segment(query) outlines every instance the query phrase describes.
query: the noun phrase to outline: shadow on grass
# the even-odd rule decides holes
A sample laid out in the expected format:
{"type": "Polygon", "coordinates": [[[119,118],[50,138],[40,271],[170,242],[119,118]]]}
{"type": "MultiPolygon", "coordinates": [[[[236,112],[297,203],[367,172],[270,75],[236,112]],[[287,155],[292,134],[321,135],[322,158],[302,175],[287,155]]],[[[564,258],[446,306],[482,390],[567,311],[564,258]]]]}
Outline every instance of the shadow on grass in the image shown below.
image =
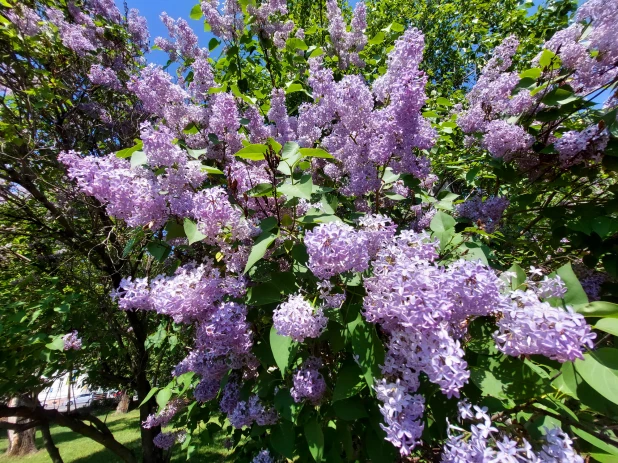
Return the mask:
{"type": "MultiPolygon", "coordinates": [[[[71,460],[71,463],[122,463],[122,460],[113,453],[107,449],[101,449],[91,453],[87,456],[77,458],[71,460]]],[[[141,461],[139,449],[140,449],[140,443],[138,439],[125,443],[124,445],[131,449],[138,458],[138,461],[141,461]]]]}

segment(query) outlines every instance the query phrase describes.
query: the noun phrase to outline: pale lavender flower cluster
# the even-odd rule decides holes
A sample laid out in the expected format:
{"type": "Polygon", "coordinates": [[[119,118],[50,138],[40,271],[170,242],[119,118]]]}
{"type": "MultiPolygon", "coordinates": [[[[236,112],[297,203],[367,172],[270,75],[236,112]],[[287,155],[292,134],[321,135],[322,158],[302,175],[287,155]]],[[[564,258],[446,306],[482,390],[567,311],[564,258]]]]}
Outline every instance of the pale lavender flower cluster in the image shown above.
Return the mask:
{"type": "Polygon", "coordinates": [[[84,24],[80,23],[79,18],[75,18],[78,23],[70,23],[65,20],[64,15],[61,11],[50,7],[46,7],[46,14],[50,22],[58,28],[61,40],[64,45],[75,52],[80,56],[84,56],[89,52],[96,50],[97,44],[96,30],[94,27],[94,21],[88,16],[82,13],[81,17],[85,19],[84,24]]]}
{"type": "Polygon", "coordinates": [[[258,36],[262,39],[266,38],[272,40],[276,47],[281,49],[286,46],[286,41],[296,25],[291,20],[285,21],[279,20],[279,17],[287,15],[287,5],[285,1],[277,0],[266,0],[257,7],[251,5],[247,7],[248,13],[254,17],[254,21],[252,28],[258,36]]]}
{"type": "Polygon", "coordinates": [[[378,406],[386,424],[379,425],[387,434],[386,440],[390,442],[400,450],[401,455],[409,455],[414,448],[420,441],[424,426],[421,421],[424,411],[424,397],[418,394],[411,395],[407,386],[401,384],[399,380],[395,382],[388,382],[382,378],[375,386],[377,397],[383,404],[378,406]]]}
{"type": "Polygon", "coordinates": [[[318,338],[326,326],[328,319],[324,316],[321,308],[315,308],[299,294],[289,296],[287,301],[279,305],[273,314],[273,322],[278,334],[284,336],[288,336],[298,342],[302,342],[307,338],[318,338]]]}
{"type": "Polygon", "coordinates": [[[121,14],[114,1],[115,0],[92,0],[91,3],[95,14],[101,15],[102,16],[109,20],[118,23],[121,19],[121,14]]]}
{"type": "Polygon", "coordinates": [[[493,120],[486,125],[486,131],[483,137],[482,143],[483,147],[489,151],[495,158],[502,158],[506,161],[511,160],[513,155],[527,151],[533,144],[534,138],[521,127],[503,120],[493,120]]]}
{"type": "Polygon", "coordinates": [[[532,108],[535,101],[528,90],[520,90],[516,95],[511,96],[520,79],[517,73],[507,71],[512,63],[512,58],[517,49],[518,41],[513,35],[504,40],[502,44],[495,49],[492,57],[483,69],[480,77],[470,92],[466,96],[470,107],[458,115],[458,124],[465,133],[483,133],[482,146],[490,152],[495,158],[503,158],[507,161],[526,152],[532,146],[533,138],[521,127],[503,120],[502,117],[524,114],[532,108]]]}
{"type": "Polygon", "coordinates": [[[301,146],[311,147],[320,142],[339,163],[317,164],[322,167],[325,174],[342,184],[341,191],[347,195],[360,196],[380,188],[381,182],[378,173],[378,166],[391,166],[396,173],[411,173],[422,181],[430,175],[429,161],[414,154],[414,149],[426,149],[432,146],[436,135],[429,122],[421,116],[420,111],[426,99],[425,91],[426,77],[418,68],[423,52],[423,36],[417,29],[409,29],[396,41],[393,50],[388,54],[387,72],[375,81],[372,93],[361,76],[348,75],[336,83],[332,71],[322,67],[320,57],[309,59],[310,73],[308,83],[312,87],[315,104],[302,104],[299,109],[297,139],[301,146]],[[374,107],[374,100],[384,104],[374,107]]]}
{"type": "Polygon", "coordinates": [[[481,74],[474,86],[466,96],[470,107],[459,114],[458,123],[465,133],[487,132],[487,124],[491,121],[500,117],[522,113],[531,107],[534,101],[527,90],[520,91],[514,98],[510,95],[519,81],[517,73],[507,71],[512,63],[512,59],[518,47],[518,41],[513,35],[505,39],[500,46],[496,47],[491,58],[482,70],[481,74]]]}
{"type": "Polygon", "coordinates": [[[519,462],[550,463],[566,462],[575,463],[585,462],[573,449],[571,439],[558,428],[545,429],[545,443],[539,452],[535,453],[529,442],[525,439],[514,439],[498,430],[494,425],[486,407],[471,406],[468,402],[459,402],[459,419],[472,421],[469,430],[449,423],[448,428],[448,439],[445,444],[441,460],[442,463],[495,462],[506,462],[515,463],[519,462]]]}
{"type": "Polygon", "coordinates": [[[314,357],[309,357],[293,374],[293,386],[290,390],[291,395],[295,402],[299,403],[306,400],[315,405],[319,404],[326,390],[326,384],[323,375],[318,371],[322,366],[322,361],[314,357]]]}
{"type": "Polygon", "coordinates": [[[73,151],[59,154],[59,160],[67,166],[69,178],[75,180],[81,191],[94,197],[107,206],[107,212],[111,215],[125,220],[129,226],[141,226],[151,224],[159,227],[165,222],[167,215],[165,196],[159,194],[154,174],[149,170],[141,166],[130,168],[130,164],[126,161],[118,158],[113,154],[100,158],[90,156],[82,157],[73,151]]]}
{"type": "Polygon", "coordinates": [[[545,44],[545,48],[558,54],[563,65],[574,72],[570,82],[577,93],[586,94],[610,82],[618,76],[618,68],[615,64],[618,60],[618,41],[615,35],[615,25],[618,20],[618,4],[615,0],[607,2],[596,0],[590,0],[580,6],[576,14],[577,22],[565,29],[558,32],[545,44]],[[591,56],[591,52],[595,52],[596,57],[591,56]]]}
{"type": "Polygon", "coordinates": [[[498,348],[507,355],[515,356],[539,354],[560,362],[573,361],[577,359],[583,359],[582,346],[592,348],[596,334],[592,332],[584,317],[576,312],[570,307],[565,308],[553,307],[547,302],[541,302],[536,294],[532,291],[517,290],[512,293],[513,304],[510,309],[503,310],[503,316],[497,322],[498,331],[494,336],[498,348]]]}
{"type": "Polygon", "coordinates": [[[503,215],[504,211],[509,205],[509,201],[503,197],[492,197],[483,201],[480,196],[476,196],[456,206],[456,212],[458,216],[466,218],[478,223],[482,224],[487,232],[491,233],[496,230],[503,215]]]}
{"type": "Polygon", "coordinates": [[[176,431],[167,433],[163,432],[159,433],[153,440],[154,445],[159,448],[166,450],[170,449],[174,444],[175,442],[183,440],[185,435],[183,431],[176,431]]]}
{"type": "Polygon", "coordinates": [[[217,303],[222,301],[225,296],[239,296],[244,294],[243,278],[239,277],[235,282],[224,277],[219,269],[214,267],[212,262],[208,261],[201,265],[189,264],[181,267],[171,276],[158,275],[148,284],[145,279],[123,279],[113,296],[118,300],[119,307],[124,310],[154,310],[160,314],[170,316],[178,323],[189,323],[196,320],[209,320],[218,309],[217,303]]]}
{"type": "Polygon", "coordinates": [[[160,67],[151,64],[140,72],[140,75],[131,79],[127,86],[141,100],[145,110],[160,116],[165,116],[165,111],[166,107],[172,105],[181,106],[188,97],[187,93],[182,87],[171,82],[171,75],[167,73],[160,67]]]}
{"type": "Polygon", "coordinates": [[[329,22],[328,29],[333,50],[339,60],[339,64],[342,69],[347,69],[351,64],[360,67],[364,67],[365,63],[359,58],[359,52],[363,50],[367,43],[367,38],[364,33],[367,27],[366,16],[366,8],[364,2],[360,2],[356,4],[353,15],[350,33],[348,31],[341,11],[336,0],[327,0],[326,4],[328,21],[329,22]]]}
{"type": "Polygon", "coordinates": [[[338,293],[332,292],[334,285],[328,280],[323,280],[325,281],[318,282],[317,285],[319,292],[319,297],[324,301],[325,307],[335,308],[339,308],[344,302],[346,297],[345,293],[338,293]]]}
{"type": "Polygon", "coordinates": [[[252,463],[274,463],[274,460],[269,451],[269,450],[266,449],[261,451],[255,456],[251,462],[252,463]]]}
{"type": "Polygon", "coordinates": [[[220,356],[241,355],[249,353],[252,346],[252,335],[249,325],[246,321],[247,309],[244,305],[233,302],[224,302],[218,306],[217,310],[213,313],[211,317],[199,325],[196,336],[196,346],[199,350],[207,353],[213,356],[220,356]]]}
{"type": "Polygon", "coordinates": [[[18,3],[15,7],[4,12],[3,13],[9,21],[13,23],[20,33],[26,36],[33,36],[39,33],[40,29],[39,23],[41,19],[35,11],[27,6],[18,3]]]}
{"type": "Polygon", "coordinates": [[[267,407],[262,403],[257,395],[252,395],[248,401],[238,401],[231,413],[228,416],[229,421],[233,427],[239,429],[256,423],[260,426],[266,426],[276,424],[279,418],[275,409],[271,407],[267,407]]]}
{"type": "Polygon", "coordinates": [[[147,21],[145,17],[139,15],[139,10],[132,8],[129,12],[127,19],[128,26],[128,30],[135,44],[141,49],[147,51],[149,47],[149,41],[150,35],[148,29],[147,21]]]}
{"type": "MultiPolygon", "coordinates": [[[[169,35],[174,41],[174,42],[158,37],[155,39],[155,43],[158,47],[167,52],[174,61],[179,55],[185,59],[195,59],[201,56],[206,52],[198,47],[198,40],[197,36],[186,21],[181,18],[175,21],[167,15],[164,11],[160,16],[161,20],[167,28],[169,35]]],[[[205,57],[208,57],[206,53],[205,57]]]]}
{"type": "Polygon", "coordinates": [[[194,391],[194,395],[195,399],[199,402],[207,402],[214,399],[218,394],[220,387],[220,382],[216,379],[203,379],[196,387],[194,391]]]}
{"type": "Polygon", "coordinates": [[[410,226],[411,229],[418,233],[425,231],[430,227],[431,221],[435,215],[438,210],[433,207],[421,204],[411,206],[411,210],[415,212],[415,217],[410,226]]]}
{"type": "Polygon", "coordinates": [[[326,279],[338,274],[348,271],[361,272],[367,269],[369,258],[367,242],[367,236],[363,233],[355,230],[352,226],[339,222],[321,224],[306,233],[304,240],[309,257],[308,267],[318,278],[326,279]]]}
{"type": "Polygon", "coordinates": [[[219,10],[219,0],[201,0],[201,7],[205,20],[209,25],[213,34],[225,40],[231,41],[239,37],[242,33],[244,27],[242,13],[242,8],[240,4],[237,0],[225,0],[222,13],[219,10]]]}
{"type": "Polygon", "coordinates": [[[78,336],[78,332],[75,330],[63,336],[63,340],[64,344],[63,348],[65,351],[73,349],[74,350],[80,350],[82,346],[82,340],[78,336]]]}
{"type": "Polygon", "coordinates": [[[564,281],[557,275],[553,277],[549,277],[545,276],[543,280],[539,282],[538,287],[538,294],[540,298],[545,299],[553,297],[562,298],[566,295],[567,288],[564,281]]]}
{"type": "Polygon", "coordinates": [[[397,226],[389,217],[379,214],[366,214],[358,220],[361,229],[366,238],[366,244],[370,258],[374,258],[377,254],[380,248],[386,243],[391,241],[397,230],[397,226]]]}
{"type": "Polygon", "coordinates": [[[593,125],[580,132],[576,131],[569,131],[563,134],[554,144],[555,149],[559,154],[559,160],[561,167],[568,168],[579,163],[592,161],[599,162],[609,140],[609,134],[606,129],[601,128],[597,125],[593,125]]]}
{"type": "Polygon", "coordinates": [[[179,399],[173,399],[167,404],[163,410],[159,411],[159,413],[155,415],[153,414],[149,415],[146,420],[142,423],[142,427],[148,429],[159,426],[164,426],[168,424],[172,419],[180,410],[185,404],[179,399]]]}
{"type": "MultiPolygon", "coordinates": [[[[493,270],[480,262],[459,260],[444,268],[434,263],[437,258],[437,243],[430,240],[428,234],[403,231],[382,246],[372,264],[373,274],[363,282],[368,295],[364,298],[364,315],[369,322],[378,323],[388,336],[386,357],[382,369],[386,381],[396,385],[400,395],[412,396],[420,386],[420,374],[424,373],[448,397],[458,397],[461,389],[468,381],[470,375],[459,340],[466,334],[469,321],[478,316],[497,315],[499,331],[494,335],[498,348],[508,355],[541,354],[555,360],[563,361],[581,358],[581,345],[590,344],[594,336],[583,317],[569,309],[565,311],[540,301],[534,292],[514,291],[511,298],[506,292],[506,285],[493,270]]],[[[400,428],[401,423],[392,426],[384,412],[387,422],[386,429],[388,436],[417,436],[408,440],[392,440],[407,455],[420,435],[417,420],[405,421],[407,435],[400,428]]],[[[542,281],[540,291],[553,294],[563,293],[564,288],[557,279],[542,281]]]]}
{"type": "Polygon", "coordinates": [[[123,87],[116,73],[113,69],[104,67],[100,65],[92,65],[88,76],[91,81],[94,85],[101,85],[109,88],[115,90],[122,90],[123,87]]]}

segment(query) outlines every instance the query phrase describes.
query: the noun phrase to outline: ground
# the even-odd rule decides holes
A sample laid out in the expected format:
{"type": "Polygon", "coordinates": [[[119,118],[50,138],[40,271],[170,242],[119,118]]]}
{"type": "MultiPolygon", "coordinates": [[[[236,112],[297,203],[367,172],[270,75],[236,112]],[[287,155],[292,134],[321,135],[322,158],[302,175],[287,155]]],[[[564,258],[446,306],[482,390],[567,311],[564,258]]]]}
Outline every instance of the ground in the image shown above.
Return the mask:
{"type": "MultiPolygon", "coordinates": [[[[65,463],[111,463],[122,462],[114,454],[101,445],[66,428],[51,426],[51,432],[55,443],[65,463]]],[[[139,412],[135,410],[127,414],[117,415],[112,411],[95,413],[101,420],[105,421],[117,440],[132,449],[138,455],[140,446],[139,437],[139,412]]],[[[36,453],[25,457],[8,457],[4,455],[8,443],[5,431],[0,431],[0,463],[47,463],[51,461],[44,447],[40,431],[37,431],[36,443],[40,450],[36,453]]],[[[224,448],[219,445],[197,448],[194,461],[223,462],[227,454],[224,448]]],[[[186,461],[186,454],[175,447],[173,462],[186,461]]]]}

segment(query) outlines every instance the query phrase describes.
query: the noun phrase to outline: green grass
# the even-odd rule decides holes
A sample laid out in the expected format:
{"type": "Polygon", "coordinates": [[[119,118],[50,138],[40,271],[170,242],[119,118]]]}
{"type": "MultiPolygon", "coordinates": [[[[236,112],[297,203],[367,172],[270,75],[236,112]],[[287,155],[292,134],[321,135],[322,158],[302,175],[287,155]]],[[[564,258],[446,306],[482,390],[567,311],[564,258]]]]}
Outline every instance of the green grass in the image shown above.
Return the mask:
{"type": "MultiPolygon", "coordinates": [[[[122,461],[103,446],[68,429],[52,425],[50,429],[54,441],[65,463],[116,463],[122,461]]],[[[140,455],[139,411],[135,410],[123,415],[116,415],[113,410],[108,412],[99,412],[95,413],[101,420],[105,421],[111,431],[119,442],[133,450],[136,455],[140,455]]],[[[44,447],[40,431],[36,432],[36,442],[39,452],[23,457],[8,457],[4,455],[8,444],[6,432],[2,431],[0,435],[0,463],[50,463],[51,461],[44,447]]],[[[219,440],[212,446],[198,448],[195,455],[191,460],[196,461],[223,462],[229,454],[222,446],[219,440]]],[[[174,446],[174,455],[171,462],[187,461],[185,451],[180,450],[179,443],[174,446]]]]}

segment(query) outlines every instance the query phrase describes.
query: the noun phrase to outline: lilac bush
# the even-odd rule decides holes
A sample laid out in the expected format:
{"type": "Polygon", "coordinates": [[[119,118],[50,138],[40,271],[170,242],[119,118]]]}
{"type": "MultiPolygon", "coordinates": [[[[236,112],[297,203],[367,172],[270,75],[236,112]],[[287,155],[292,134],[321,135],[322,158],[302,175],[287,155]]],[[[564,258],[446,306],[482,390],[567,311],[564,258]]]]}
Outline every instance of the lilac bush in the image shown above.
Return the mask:
{"type": "MultiPolygon", "coordinates": [[[[433,171],[445,128],[426,114],[428,77],[421,69],[424,45],[423,32],[411,27],[392,40],[382,66],[374,70],[367,34],[367,6],[357,3],[349,26],[337,1],[326,2],[328,39],[320,44],[290,20],[286,4],[275,0],[254,4],[203,0],[198,9],[225,50],[216,61],[184,20],[160,16],[170,35],[154,41],[180,67],[175,78],[164,68],[150,64],[123,81],[114,68],[92,66],[89,76],[91,83],[136,95],[146,116],[136,146],[98,158],[67,150],[59,156],[69,177],[84,194],[94,197],[109,215],[149,240],[141,250],[154,264],[153,271],[123,279],[113,293],[121,311],[153,311],[172,320],[176,330],[189,334],[194,343],[174,369],[174,380],[157,394],[161,410],[141,424],[147,428],[173,423],[179,430],[157,436],[156,446],[170,448],[183,430],[194,434],[200,420],[218,419],[216,426],[234,437],[234,445],[257,463],[282,458],[321,461],[325,451],[374,460],[370,441],[394,458],[426,458],[432,445],[443,444],[442,461],[584,461],[574,452],[573,442],[559,426],[546,430],[543,442],[528,440],[513,425],[518,409],[506,390],[525,367],[537,375],[545,391],[559,387],[552,381],[566,372],[558,363],[577,368],[587,361],[597,336],[585,318],[601,307],[590,304],[570,265],[556,265],[550,257],[528,276],[501,244],[509,226],[511,208],[526,208],[525,195],[507,197],[505,187],[471,189],[464,201],[433,171]],[[469,430],[453,425],[452,405],[466,396],[499,406],[514,419],[494,420],[487,408],[460,403],[459,419],[473,419],[469,430]],[[205,413],[201,418],[193,413],[185,401],[196,401],[205,413]],[[304,434],[309,454],[298,442],[304,434]]],[[[451,116],[466,137],[464,150],[482,150],[484,163],[512,176],[528,171],[517,180],[561,185],[550,175],[583,166],[596,170],[614,134],[598,121],[577,131],[575,122],[540,125],[562,89],[573,100],[616,82],[616,43],[610,32],[615,3],[604,13],[598,0],[589,0],[575,15],[577,23],[553,36],[536,59],[535,87],[526,88],[515,66],[519,41],[512,35],[496,48],[466,98],[466,107],[457,106],[451,116]],[[580,20],[592,29],[586,40],[580,20]]],[[[66,46],[81,54],[95,51],[100,38],[83,17],[70,23],[48,11],[66,46]]],[[[130,12],[131,32],[141,44],[148,37],[142,22],[130,12]]],[[[113,19],[118,15],[110,2],[99,2],[96,13],[113,19]]],[[[609,235],[615,217],[597,226],[596,236],[609,235]]],[[[519,404],[530,410],[544,391],[519,404]]],[[[567,225],[584,229],[586,225],[570,219],[567,225]]],[[[527,238],[530,226],[516,231],[527,238]]]]}

